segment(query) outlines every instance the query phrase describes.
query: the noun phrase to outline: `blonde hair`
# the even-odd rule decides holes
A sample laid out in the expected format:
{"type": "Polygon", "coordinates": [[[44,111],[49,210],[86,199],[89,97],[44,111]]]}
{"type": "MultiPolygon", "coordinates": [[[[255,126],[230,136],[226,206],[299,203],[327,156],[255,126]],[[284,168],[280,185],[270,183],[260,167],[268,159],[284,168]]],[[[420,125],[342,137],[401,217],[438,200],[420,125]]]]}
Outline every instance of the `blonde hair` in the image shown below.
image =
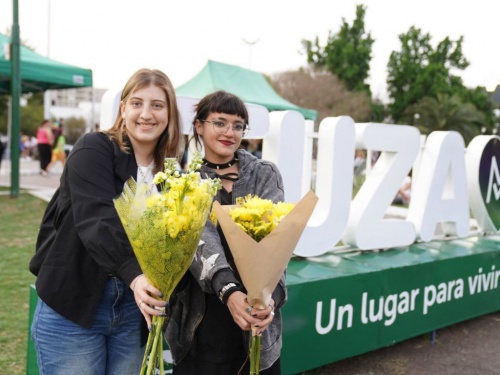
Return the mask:
{"type": "MultiPolygon", "coordinates": [[[[139,89],[153,85],[161,89],[165,92],[168,112],[168,118],[167,127],[164,132],[160,135],[154,151],[154,173],[163,170],[164,166],[164,159],[167,157],[174,157],[179,159],[183,150],[183,141],[181,129],[180,118],[174,88],[170,80],[164,72],[154,69],[140,69],[131,76],[123,88],[121,96],[121,103],[125,104],[132,94],[139,89]]],[[[106,132],[110,138],[117,143],[121,151],[128,153],[130,151],[126,141],[127,136],[126,131],[120,111],[119,110],[113,126],[106,132]]]]}

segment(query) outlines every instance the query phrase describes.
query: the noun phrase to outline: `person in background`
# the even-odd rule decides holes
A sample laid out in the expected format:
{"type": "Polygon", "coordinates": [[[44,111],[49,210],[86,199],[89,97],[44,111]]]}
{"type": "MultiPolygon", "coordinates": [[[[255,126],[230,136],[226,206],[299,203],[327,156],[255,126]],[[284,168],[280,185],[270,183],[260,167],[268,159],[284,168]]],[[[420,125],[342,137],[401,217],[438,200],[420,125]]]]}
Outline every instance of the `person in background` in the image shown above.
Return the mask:
{"type": "Polygon", "coordinates": [[[39,126],[36,133],[38,153],[40,166],[40,173],[44,176],[48,176],[47,166],[48,166],[51,160],[52,154],[52,146],[54,142],[54,138],[52,130],[52,126],[49,120],[45,119],[39,126]]]}
{"type": "Polygon", "coordinates": [[[52,127],[53,136],[54,140],[56,140],[61,131],[62,127],[62,123],[61,120],[57,121],[57,120],[53,122],[52,127]]]}
{"type": "Polygon", "coordinates": [[[366,150],[358,149],[355,150],[354,165],[354,175],[360,175],[365,173],[366,167],[367,158],[367,154],[366,150]]]}
{"type": "Polygon", "coordinates": [[[39,158],[38,157],[37,138],[34,136],[30,135],[29,138],[29,140],[26,146],[30,151],[30,153],[29,157],[34,160],[39,158]]]}
{"type": "MultiPolygon", "coordinates": [[[[272,303],[266,310],[253,309],[246,300],[246,292],[220,226],[216,229],[209,222],[201,238],[205,242],[194,259],[190,269],[174,293],[167,308],[168,322],[165,335],[174,360],[173,375],[193,374],[222,375],[244,374],[249,372],[248,356],[252,325],[256,327],[261,335],[261,375],[280,374],[280,356],[282,344],[282,323],[280,310],[287,298],[284,274],[272,295],[272,303]]],[[[277,202],[284,200],[283,180],[274,163],[261,160],[239,147],[243,137],[249,130],[247,109],[239,97],[223,91],[218,91],[205,97],[197,104],[193,127],[194,139],[198,148],[203,144],[205,155],[201,173],[211,178],[218,177],[222,180],[222,189],[217,193],[216,200],[225,205],[234,204],[237,198],[251,194],[277,202]]]]}
{"type": "Polygon", "coordinates": [[[24,159],[27,151],[26,148],[26,143],[28,140],[28,135],[21,131],[20,136],[19,148],[20,156],[21,159],[24,159]]]}
{"type": "Polygon", "coordinates": [[[46,169],[49,173],[56,163],[60,162],[64,166],[66,159],[65,147],[66,143],[65,132],[64,127],[60,127],[59,132],[56,139],[55,138],[54,146],[52,150],[52,157],[50,162],[46,169]]]}
{"type": "Polygon", "coordinates": [[[7,137],[7,136],[1,133],[0,134],[0,169],[1,167],[1,163],[3,159],[5,149],[8,142],[7,137]]]}
{"type": "Polygon", "coordinates": [[[124,86],[117,116],[113,126],[105,132],[90,132],[79,138],[67,160],[61,178],[60,186],[46,209],[37,239],[36,252],[30,263],[30,270],[36,277],[36,290],[39,297],[31,328],[31,336],[35,345],[40,375],[71,374],[87,375],[103,374],[137,375],[140,370],[151,316],[165,314],[154,308],[164,307],[165,302],[155,298],[161,292],[150,284],[144,276],[113,204],[113,199],[121,194],[125,182],[132,177],[140,183],[145,182],[154,190],[153,174],[163,170],[165,157],[180,157],[181,134],[180,119],[173,85],[167,76],[159,70],[141,69],[134,73],[124,86]]]}
{"type": "Polygon", "coordinates": [[[393,202],[395,204],[401,205],[405,205],[405,206],[409,205],[411,196],[411,185],[412,181],[410,176],[406,176],[404,179],[402,184],[393,202]]]}
{"type": "Polygon", "coordinates": [[[262,140],[260,139],[249,139],[248,142],[248,146],[246,149],[248,152],[260,159],[262,158],[262,140]]]}
{"type": "Polygon", "coordinates": [[[22,153],[21,152],[21,157],[25,160],[31,160],[34,156],[37,145],[37,141],[35,137],[31,135],[27,135],[24,137],[24,149],[22,153]]]}

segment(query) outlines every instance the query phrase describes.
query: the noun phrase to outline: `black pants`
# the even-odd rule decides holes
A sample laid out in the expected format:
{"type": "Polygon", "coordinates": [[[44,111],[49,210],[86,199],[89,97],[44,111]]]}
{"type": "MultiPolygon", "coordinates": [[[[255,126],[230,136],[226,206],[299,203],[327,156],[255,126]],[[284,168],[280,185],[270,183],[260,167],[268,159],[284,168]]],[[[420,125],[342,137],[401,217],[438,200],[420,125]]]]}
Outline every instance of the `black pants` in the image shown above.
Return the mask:
{"type": "MultiPolygon", "coordinates": [[[[244,366],[242,366],[242,362],[238,360],[232,361],[234,362],[220,364],[196,359],[188,354],[178,365],[173,367],[173,375],[244,375],[248,374],[250,369],[248,360],[246,361],[244,366]]],[[[269,368],[260,372],[261,375],[281,375],[280,357],[276,362],[269,368]]]]}
{"type": "Polygon", "coordinates": [[[40,168],[45,171],[47,167],[51,160],[52,152],[52,148],[50,144],[38,144],[39,159],[40,163],[40,168]]]}
{"type": "Polygon", "coordinates": [[[1,163],[2,161],[5,148],[5,144],[1,141],[0,142],[0,166],[1,168],[1,163]]]}

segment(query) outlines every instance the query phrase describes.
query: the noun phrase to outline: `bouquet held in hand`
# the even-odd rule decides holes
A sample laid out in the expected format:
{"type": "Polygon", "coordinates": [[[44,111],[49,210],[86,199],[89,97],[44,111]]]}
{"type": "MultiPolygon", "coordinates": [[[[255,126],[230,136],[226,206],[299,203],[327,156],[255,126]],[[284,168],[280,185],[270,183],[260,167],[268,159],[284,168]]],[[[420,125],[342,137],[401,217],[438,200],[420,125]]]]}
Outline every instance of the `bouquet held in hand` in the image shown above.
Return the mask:
{"type": "MultiPolygon", "coordinates": [[[[214,208],[218,222],[221,226],[247,293],[248,302],[253,308],[263,309],[270,305],[273,292],[283,274],[304,229],[312,213],[318,199],[311,190],[297,204],[277,203],[254,196],[239,198],[236,206],[223,206],[214,201],[214,208]]],[[[260,336],[256,335],[256,330],[252,327],[252,341],[250,351],[250,375],[259,374],[260,368],[260,336]]]]}
{"type": "MultiPolygon", "coordinates": [[[[164,301],[168,301],[171,294],[190,265],[200,241],[201,235],[211,208],[214,196],[220,187],[220,179],[202,179],[197,171],[201,165],[201,158],[197,154],[190,164],[187,173],[181,175],[176,169],[176,159],[165,159],[165,171],[155,174],[153,182],[161,187],[160,192],[151,192],[146,183],[137,184],[133,177],[125,183],[123,193],[114,200],[114,204],[137,259],[145,276],[151,284],[162,292],[164,301]]],[[[141,370],[141,374],[155,374],[158,368],[160,374],[164,374],[162,327],[164,322],[164,316],[153,316],[141,370]]]]}

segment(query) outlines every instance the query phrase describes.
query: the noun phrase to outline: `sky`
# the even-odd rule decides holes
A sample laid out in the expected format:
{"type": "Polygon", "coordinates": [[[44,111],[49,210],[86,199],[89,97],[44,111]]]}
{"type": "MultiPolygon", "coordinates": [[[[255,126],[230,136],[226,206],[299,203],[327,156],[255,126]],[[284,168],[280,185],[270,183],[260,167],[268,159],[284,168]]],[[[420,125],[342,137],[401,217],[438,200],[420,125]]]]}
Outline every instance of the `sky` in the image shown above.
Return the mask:
{"type": "MultiPolygon", "coordinates": [[[[366,0],[362,1],[346,0],[253,0],[246,2],[235,0],[184,0],[180,1],[158,0],[70,0],[17,0],[19,5],[20,38],[40,54],[61,62],[93,70],[94,87],[104,89],[121,88],[132,73],[143,67],[161,69],[168,75],[176,87],[191,79],[211,60],[237,65],[270,75],[307,66],[306,57],[302,52],[302,39],[313,40],[317,37],[323,46],[330,32],[338,33],[343,19],[352,25],[357,4],[366,4],[365,27],[374,40],[369,82],[374,96],[387,102],[386,83],[386,68],[391,51],[400,49],[399,35],[405,33],[414,26],[431,35],[434,47],[447,36],[454,40],[464,35],[463,53],[471,65],[464,71],[459,73],[467,87],[485,86],[492,91],[500,81],[500,69],[499,26],[500,2],[495,0],[454,1],[450,0],[366,0]]],[[[13,0],[0,0],[0,32],[5,33],[13,24],[13,0]]]]}

